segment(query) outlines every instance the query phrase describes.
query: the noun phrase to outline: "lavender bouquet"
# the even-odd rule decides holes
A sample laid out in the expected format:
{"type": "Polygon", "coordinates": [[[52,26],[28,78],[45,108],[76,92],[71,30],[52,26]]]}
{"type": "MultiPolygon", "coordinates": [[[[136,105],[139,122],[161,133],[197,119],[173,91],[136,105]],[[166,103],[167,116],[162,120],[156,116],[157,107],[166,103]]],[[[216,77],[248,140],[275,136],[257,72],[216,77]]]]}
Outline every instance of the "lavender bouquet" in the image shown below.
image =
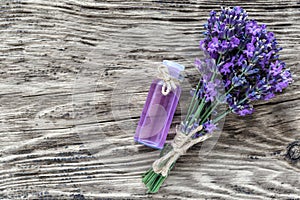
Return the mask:
{"type": "Polygon", "coordinates": [[[218,15],[215,11],[211,11],[208,21],[204,26],[206,30],[204,34],[205,38],[200,41],[200,49],[205,53],[205,60],[195,59],[195,65],[202,74],[197,86],[192,92],[193,96],[185,119],[176,130],[176,135],[169,150],[167,145],[162,152],[166,152],[160,158],[153,163],[152,168],[147,171],[143,176],[143,181],[148,188],[148,192],[153,193],[157,192],[180,156],[184,154],[190,147],[211,137],[214,130],[217,129],[218,122],[228,114],[232,112],[241,116],[252,114],[254,110],[251,102],[257,100],[268,100],[274,97],[276,92],[280,92],[289,85],[292,81],[290,70],[286,68],[285,63],[279,59],[279,52],[281,51],[272,32],[268,32],[264,24],[260,25],[254,20],[249,20],[246,12],[240,7],[231,8],[222,8],[218,15]],[[226,109],[220,113],[214,113],[217,106],[226,102],[226,109]],[[224,87],[224,92],[220,93],[220,87],[224,87]]]}

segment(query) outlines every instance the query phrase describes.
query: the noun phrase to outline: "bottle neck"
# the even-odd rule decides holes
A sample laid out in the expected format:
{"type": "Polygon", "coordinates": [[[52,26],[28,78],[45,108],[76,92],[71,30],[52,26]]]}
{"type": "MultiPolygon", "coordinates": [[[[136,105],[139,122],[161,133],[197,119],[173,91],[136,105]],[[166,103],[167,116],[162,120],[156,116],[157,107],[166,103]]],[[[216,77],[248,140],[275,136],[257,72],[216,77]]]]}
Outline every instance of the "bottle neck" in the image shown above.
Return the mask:
{"type": "Polygon", "coordinates": [[[167,67],[169,75],[173,78],[177,79],[178,80],[182,80],[183,78],[184,77],[180,74],[185,68],[185,67],[175,62],[170,61],[166,60],[165,61],[164,59],[163,64],[167,67]]]}

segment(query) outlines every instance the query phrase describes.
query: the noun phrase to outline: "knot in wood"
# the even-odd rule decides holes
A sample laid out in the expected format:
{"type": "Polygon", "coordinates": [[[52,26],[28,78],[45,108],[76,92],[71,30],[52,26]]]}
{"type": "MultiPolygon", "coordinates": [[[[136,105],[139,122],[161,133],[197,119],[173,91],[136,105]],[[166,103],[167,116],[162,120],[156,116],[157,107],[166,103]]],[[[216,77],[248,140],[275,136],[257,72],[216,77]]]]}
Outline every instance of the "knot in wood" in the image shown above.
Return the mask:
{"type": "Polygon", "coordinates": [[[287,147],[287,156],[290,160],[295,161],[296,161],[300,160],[300,141],[296,141],[292,143],[287,147]]]}

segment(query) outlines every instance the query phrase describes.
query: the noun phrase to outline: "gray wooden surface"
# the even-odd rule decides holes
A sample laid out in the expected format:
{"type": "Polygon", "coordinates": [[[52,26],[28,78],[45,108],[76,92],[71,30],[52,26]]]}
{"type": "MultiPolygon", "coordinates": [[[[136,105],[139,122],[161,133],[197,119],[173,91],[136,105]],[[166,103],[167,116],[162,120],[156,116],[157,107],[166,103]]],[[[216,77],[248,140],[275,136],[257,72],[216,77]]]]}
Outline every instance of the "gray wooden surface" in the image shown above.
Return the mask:
{"type": "MultiPolygon", "coordinates": [[[[75,0],[0,0],[0,7],[0,187],[0,199],[149,199],[300,199],[300,164],[299,160],[300,144],[300,94],[299,90],[300,12],[300,2],[296,0],[217,1],[199,0],[138,1],[96,0],[83,1],[75,0]],[[279,43],[284,49],[281,57],[291,69],[294,75],[295,83],[281,95],[269,102],[256,102],[254,115],[241,118],[232,114],[227,118],[220,139],[212,151],[206,156],[199,155],[200,145],[193,147],[186,156],[181,158],[158,194],[147,195],[145,187],[141,182],[141,176],[158,156],[159,152],[133,142],[133,135],[151,80],[155,73],[155,69],[163,59],[173,60],[186,65],[186,88],[194,85],[198,75],[192,64],[195,58],[201,54],[198,48],[198,42],[202,37],[202,27],[211,9],[219,9],[221,5],[225,6],[242,5],[248,12],[250,17],[267,24],[269,29],[275,32],[279,43]]],[[[173,135],[175,126],[181,119],[187,100],[183,99],[177,111],[171,130],[170,140],[173,135]]]]}

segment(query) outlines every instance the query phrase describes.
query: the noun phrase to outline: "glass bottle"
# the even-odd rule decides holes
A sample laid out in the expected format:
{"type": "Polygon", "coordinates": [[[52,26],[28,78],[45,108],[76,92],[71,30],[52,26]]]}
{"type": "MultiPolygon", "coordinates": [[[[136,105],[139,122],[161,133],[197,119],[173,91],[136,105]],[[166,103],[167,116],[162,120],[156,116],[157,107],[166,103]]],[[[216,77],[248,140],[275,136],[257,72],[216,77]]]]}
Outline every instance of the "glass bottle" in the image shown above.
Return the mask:
{"type": "Polygon", "coordinates": [[[175,80],[176,88],[172,88],[167,95],[163,93],[162,89],[164,84],[166,80],[159,78],[155,79],[151,84],[147,98],[135,133],[134,140],[147,146],[158,149],[162,149],[166,140],[167,135],[180,97],[181,92],[181,88],[178,83],[182,78],[179,72],[184,71],[185,67],[177,63],[170,61],[164,60],[162,64],[168,68],[167,76],[170,76],[171,80],[175,80]]]}

